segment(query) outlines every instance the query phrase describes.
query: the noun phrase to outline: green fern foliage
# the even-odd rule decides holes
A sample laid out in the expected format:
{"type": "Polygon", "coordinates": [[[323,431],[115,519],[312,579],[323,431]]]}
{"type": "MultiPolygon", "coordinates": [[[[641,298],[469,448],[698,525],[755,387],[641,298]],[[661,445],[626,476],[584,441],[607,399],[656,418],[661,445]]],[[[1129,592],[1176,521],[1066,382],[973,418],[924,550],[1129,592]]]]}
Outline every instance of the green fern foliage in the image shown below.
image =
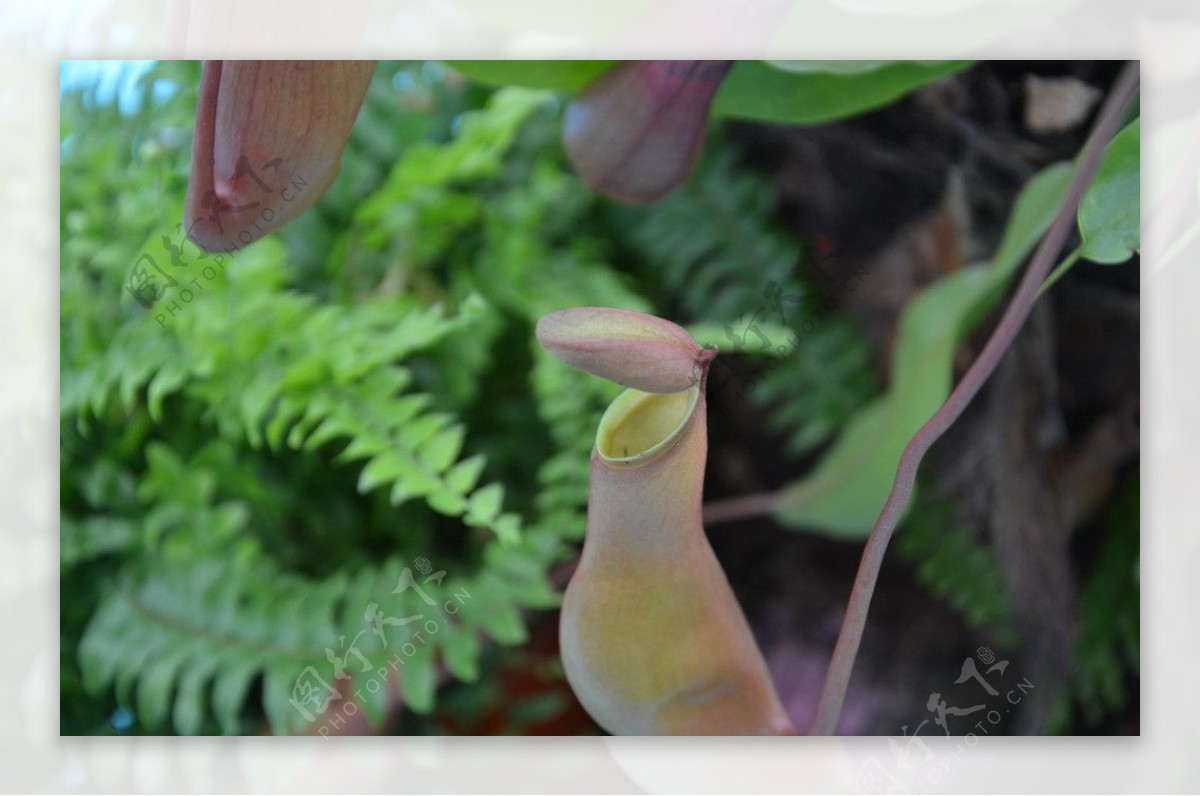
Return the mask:
{"type": "Polygon", "coordinates": [[[222,256],[198,251],[179,234],[195,99],[196,65],[158,65],[145,75],[141,108],[121,113],[85,89],[64,97],[61,422],[64,732],[282,733],[335,731],[349,699],[378,727],[398,699],[410,714],[429,715],[447,681],[481,678],[490,647],[527,641],[529,613],[559,604],[548,572],[574,552],[586,524],[587,459],[597,418],[616,388],[564,366],[537,348],[532,331],[538,316],[581,303],[655,309],[635,288],[634,277],[613,267],[597,216],[597,199],[571,172],[559,147],[555,101],[546,93],[506,89],[475,98],[428,64],[380,64],[336,182],[314,209],[278,234],[222,256]],[[129,288],[131,271],[145,254],[178,283],[147,309],[129,288]]]}
{"type": "Polygon", "coordinates": [[[836,312],[802,268],[807,254],[804,242],[778,228],[775,204],[776,191],[767,178],[739,166],[736,148],[715,140],[690,180],[667,198],[636,214],[622,215],[616,230],[629,229],[624,241],[645,265],[641,277],[652,287],[651,296],[675,307],[684,320],[723,328],[724,334],[707,342],[745,355],[739,359],[719,358],[710,378],[711,400],[716,411],[740,409],[748,402],[767,411],[769,428],[785,438],[788,451],[800,456],[825,440],[876,392],[878,383],[870,342],[850,321],[836,312]],[[770,331],[781,327],[790,333],[780,336],[770,331]]]}
{"type": "MultiPolygon", "coordinates": [[[[439,141],[433,121],[408,126],[415,136],[390,176],[376,169],[378,139],[357,132],[346,155],[352,166],[322,203],[353,197],[357,209],[349,233],[330,233],[320,208],[287,232],[219,259],[173,236],[184,193],[195,73],[161,65],[142,80],[175,87],[164,102],[143,96],[144,108],[131,116],[100,110],[108,134],[89,137],[85,124],[101,101],[87,91],[65,101],[62,386],[64,599],[86,586],[95,593],[94,610],[79,605],[81,635],[64,640],[65,666],[92,697],[134,714],[139,730],[230,733],[256,730],[260,715],[275,732],[313,731],[321,721],[320,700],[292,703],[304,677],[319,676],[340,693],[354,683],[354,699],[376,723],[383,718],[388,692],[399,692],[410,711],[429,712],[442,677],[475,679],[486,646],[524,641],[526,612],[558,604],[546,571],[564,555],[571,523],[523,532],[530,506],[514,506],[467,420],[491,400],[474,385],[492,362],[491,344],[512,323],[529,324],[533,310],[508,321],[476,288],[480,269],[497,257],[479,245],[509,246],[508,238],[458,250],[447,240],[420,235],[422,290],[396,290],[394,269],[347,269],[345,256],[363,242],[390,241],[379,261],[398,254],[391,242],[413,240],[389,210],[403,186],[420,186],[420,196],[399,196],[427,224],[446,230],[461,216],[459,199],[498,190],[514,139],[545,96],[502,92],[461,126],[458,136],[439,141]],[[177,287],[147,309],[124,287],[142,253],[175,270],[177,287]],[[331,672],[329,654],[343,655],[351,644],[372,669],[341,679],[331,672]],[[420,593],[395,586],[420,561],[442,573],[420,593]],[[334,291],[321,284],[329,278],[295,262],[335,262],[334,291]],[[423,613],[424,643],[413,642],[401,620],[423,613]],[[108,173],[119,188],[112,196],[97,195],[96,172],[108,173]],[[171,263],[171,240],[183,242],[182,263],[171,263]],[[152,148],[128,143],[139,136],[166,143],[152,148]],[[399,648],[399,663],[373,681],[399,648]],[[376,615],[385,619],[383,635],[371,626],[376,615]]],[[[371,92],[399,76],[419,74],[417,67],[383,65],[371,92]]],[[[505,472],[505,483],[535,482],[537,457],[517,477],[505,472]]]]}
{"type": "Polygon", "coordinates": [[[424,713],[433,708],[439,657],[452,675],[468,680],[476,678],[480,633],[509,644],[525,640],[520,610],[500,576],[455,583],[450,580],[395,592],[408,571],[399,559],[390,559],[378,567],[356,572],[351,582],[342,574],[315,582],[272,569],[261,561],[244,561],[232,571],[212,560],[155,565],[148,573],[123,579],[99,607],[80,649],[87,687],[114,686],[119,702],[136,706],[138,717],[150,729],[160,728],[169,720],[178,733],[199,733],[210,714],[224,733],[247,731],[245,704],[257,687],[267,718],[275,732],[310,730],[321,709],[321,700],[311,701],[302,686],[318,685],[326,695],[356,699],[374,722],[383,717],[388,679],[398,677],[409,709],[424,713]]]}
{"type": "MultiPolygon", "coordinates": [[[[957,519],[952,502],[931,497],[921,497],[914,503],[897,534],[895,550],[914,567],[918,581],[957,612],[970,627],[987,631],[999,643],[1011,640],[1013,630],[1008,625],[1010,615],[1001,570],[990,547],[971,526],[957,519]]],[[[919,490],[917,495],[929,495],[932,489],[919,490]]]]}
{"type": "Polygon", "coordinates": [[[1062,734],[1072,725],[1072,716],[1080,716],[1085,727],[1094,728],[1107,717],[1123,710],[1134,696],[1130,693],[1129,682],[1140,670],[1140,642],[1139,523],[1140,485],[1137,475],[1119,491],[1107,520],[1095,559],[1083,588],[1081,599],[1083,622],[1075,653],[1075,672],[1065,692],[1048,721],[1047,733],[1062,734]]]}

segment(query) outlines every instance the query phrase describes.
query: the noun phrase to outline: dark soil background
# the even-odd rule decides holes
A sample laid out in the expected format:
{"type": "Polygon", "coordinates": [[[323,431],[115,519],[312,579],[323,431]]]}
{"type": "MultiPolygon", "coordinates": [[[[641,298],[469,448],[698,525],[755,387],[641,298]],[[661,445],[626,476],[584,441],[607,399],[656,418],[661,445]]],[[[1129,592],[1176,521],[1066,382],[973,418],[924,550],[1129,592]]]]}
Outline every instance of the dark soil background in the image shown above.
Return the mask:
{"type": "MultiPolygon", "coordinates": [[[[979,702],[976,684],[954,685],[965,659],[984,646],[1011,663],[1003,682],[1028,678],[1035,686],[992,732],[1038,735],[1073,669],[1072,651],[1080,628],[1079,582],[1095,555],[1093,540],[1115,489],[1138,473],[1140,380],[1139,285],[1137,264],[1113,268],[1082,262],[1040,303],[1003,364],[962,419],[934,448],[922,469],[990,545],[1001,565],[1017,638],[1004,645],[1002,634],[968,630],[956,614],[918,585],[911,567],[891,550],[877,590],[840,733],[898,735],[933,717],[925,703],[935,690],[951,705],[969,707],[979,702]]],[[[776,176],[782,217],[805,238],[824,233],[838,253],[824,268],[868,273],[857,290],[833,294],[840,307],[861,319],[874,338],[881,365],[886,366],[898,315],[915,290],[993,251],[1020,186],[1038,169],[1079,152],[1099,102],[1065,130],[1034,133],[1028,124],[1031,78],[1069,78],[1103,96],[1121,68],[1118,62],[984,63],[877,112],[844,122],[806,129],[739,124],[734,131],[752,166],[776,176]]],[[[796,725],[804,727],[812,714],[862,547],[790,532],[765,519],[710,527],[710,538],[760,638],[796,725]]],[[[800,475],[774,466],[787,459],[761,431],[763,418],[747,413],[712,423],[712,462],[734,457],[752,464],[756,483],[728,486],[715,471],[705,491],[710,498],[768,490],[800,475]]],[[[1139,732],[1136,698],[1122,715],[1080,732],[1123,734],[1139,732]]],[[[956,377],[970,364],[995,324],[991,318],[958,355],[956,377]]],[[[982,714],[950,721],[951,734],[966,733],[982,714]]],[[[922,733],[941,732],[931,722],[922,733]]]]}

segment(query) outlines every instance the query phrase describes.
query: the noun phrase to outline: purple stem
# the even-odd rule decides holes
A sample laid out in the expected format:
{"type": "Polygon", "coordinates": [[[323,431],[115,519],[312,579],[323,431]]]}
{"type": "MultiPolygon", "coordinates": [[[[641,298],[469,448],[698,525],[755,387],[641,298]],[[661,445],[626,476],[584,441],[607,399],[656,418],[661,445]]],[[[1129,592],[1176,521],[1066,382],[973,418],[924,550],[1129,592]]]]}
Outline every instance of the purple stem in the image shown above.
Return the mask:
{"type": "Polygon", "coordinates": [[[867,541],[809,735],[833,735],[839,719],[863,633],[870,603],[888,543],[911,497],[916,474],[923,456],[959,417],[1000,362],[1029,315],[1042,284],[1073,227],[1078,206],[1099,165],[1105,147],[1117,131],[1123,113],[1137,91],[1139,76],[1138,62],[1131,62],[1122,70],[1081,153],[1079,165],[1066,198],[1048,232],[1037,249],[1015,295],[980,355],[935,415],[913,436],[900,459],[893,487],[867,541]]]}

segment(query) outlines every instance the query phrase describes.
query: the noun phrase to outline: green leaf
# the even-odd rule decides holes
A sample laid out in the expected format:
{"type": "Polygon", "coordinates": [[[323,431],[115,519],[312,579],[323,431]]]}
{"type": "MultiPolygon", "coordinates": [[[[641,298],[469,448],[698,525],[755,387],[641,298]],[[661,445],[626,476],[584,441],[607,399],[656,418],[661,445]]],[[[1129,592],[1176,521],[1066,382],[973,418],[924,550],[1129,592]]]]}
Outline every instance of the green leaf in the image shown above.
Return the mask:
{"type": "Polygon", "coordinates": [[[1008,625],[1009,611],[1000,567],[989,545],[979,537],[974,527],[959,520],[950,501],[924,499],[916,502],[896,536],[896,552],[916,565],[917,579],[928,589],[960,613],[971,627],[984,630],[1000,644],[1002,636],[1012,636],[1008,625]]]}
{"type": "Polygon", "coordinates": [[[137,705],[139,717],[146,726],[153,727],[160,725],[166,717],[171,703],[171,698],[178,673],[189,652],[184,646],[175,649],[164,655],[155,657],[139,678],[137,693],[137,705]]]}
{"type": "Polygon", "coordinates": [[[210,659],[193,665],[185,670],[179,680],[177,687],[177,693],[172,714],[172,722],[177,733],[184,735],[195,735],[201,731],[206,713],[204,691],[217,665],[216,660],[210,659]]]}
{"type": "Polygon", "coordinates": [[[973,265],[943,278],[918,293],[905,308],[900,321],[892,365],[891,383],[885,394],[866,406],[848,425],[842,435],[810,475],[787,488],[777,518],[787,526],[807,528],[846,539],[866,538],[890,492],[901,455],[912,436],[941,406],[952,388],[952,362],[957,346],[984,314],[995,305],[1016,271],[1051,222],[1065,194],[1074,169],[1067,163],[1045,168],[1028,183],[1017,200],[998,251],[989,265],[973,265]]]}
{"type": "MultiPolygon", "coordinates": [[[[811,123],[848,116],[884,105],[916,88],[967,66],[968,61],[741,61],[734,66],[715,99],[712,114],[791,123],[811,123]]],[[[617,61],[448,61],[453,67],[474,80],[493,85],[514,85],[553,90],[579,90],[613,66],[617,61]]]]}
{"type": "MultiPolygon", "coordinates": [[[[898,62],[883,60],[804,60],[799,61],[781,60],[766,61],[771,66],[784,71],[799,73],[826,73],[840,75],[852,75],[873,72],[898,62]]],[[[935,62],[907,62],[911,63],[937,63],[935,62]]]]}
{"type": "Polygon", "coordinates": [[[516,85],[532,88],[559,90],[574,90],[582,88],[617,63],[617,61],[589,60],[471,60],[465,61],[453,60],[446,63],[471,79],[493,86],[516,85]]]}
{"type": "Polygon", "coordinates": [[[1140,245],[1140,119],[1135,119],[1110,142],[1093,182],[1080,204],[1078,215],[1079,228],[1083,243],[1080,254],[1090,261],[1103,264],[1115,264],[1125,262],[1140,245]]]}
{"type": "Polygon", "coordinates": [[[358,483],[358,490],[362,493],[368,492],[382,484],[389,483],[402,477],[406,478],[420,469],[404,454],[388,449],[372,459],[362,471],[358,483]]]}
{"type": "Polygon", "coordinates": [[[280,660],[268,666],[265,674],[263,686],[263,709],[274,733],[278,735],[289,735],[298,729],[302,729],[303,718],[290,701],[292,693],[299,671],[293,662],[286,660],[280,660]]]}
{"type": "Polygon", "coordinates": [[[518,727],[524,727],[549,721],[561,714],[572,705],[572,700],[563,690],[545,692],[520,699],[514,702],[509,710],[509,720],[518,727]]]}
{"type": "Polygon", "coordinates": [[[921,86],[963,69],[972,62],[966,61],[917,62],[907,61],[885,62],[868,69],[864,65],[872,62],[850,62],[858,68],[819,66],[830,62],[786,62],[773,64],[761,61],[741,61],[736,64],[715,97],[712,112],[714,116],[740,117],[772,122],[799,124],[811,124],[850,116],[885,105],[921,86]]]}
{"type": "MultiPolygon", "coordinates": [[[[349,462],[357,459],[373,457],[377,455],[381,458],[391,453],[392,441],[385,435],[375,431],[358,429],[359,432],[339,455],[339,460],[343,462],[349,462]]],[[[321,430],[319,429],[313,436],[317,436],[321,430]]]]}
{"type": "Polygon", "coordinates": [[[147,405],[150,416],[156,423],[162,421],[162,405],[165,398],[176,391],[185,384],[189,374],[188,369],[184,364],[177,362],[168,362],[154,377],[149,384],[147,396],[147,405]]]}
{"type": "Polygon", "coordinates": [[[467,508],[467,500],[461,495],[443,488],[439,487],[429,492],[426,498],[430,507],[443,515],[454,517],[460,516],[467,508]]]}
{"type": "Polygon", "coordinates": [[[725,325],[714,323],[700,323],[687,325],[687,330],[695,340],[703,346],[716,346],[722,354],[731,353],[740,353],[753,356],[773,354],[791,347],[790,341],[795,335],[791,329],[776,322],[755,319],[753,326],[756,334],[749,334],[742,324],[733,326],[733,334],[728,333],[725,325]]]}
{"type": "Polygon", "coordinates": [[[89,630],[79,643],[79,655],[84,687],[88,693],[97,694],[114,679],[120,665],[125,637],[131,632],[125,622],[123,598],[117,595],[102,602],[92,620],[89,630]]]}
{"type": "Polygon", "coordinates": [[[371,726],[377,728],[381,727],[385,718],[389,704],[389,677],[395,675],[385,664],[381,664],[362,674],[355,679],[353,686],[353,692],[358,698],[362,708],[371,726]],[[385,672],[382,676],[379,672],[380,668],[385,672]]]}
{"type": "Polygon", "coordinates": [[[449,423],[450,417],[443,413],[435,413],[422,416],[406,424],[403,429],[404,443],[413,448],[418,448],[428,442],[449,423]]]}
{"type": "Polygon", "coordinates": [[[478,525],[487,525],[494,521],[499,513],[502,503],[504,490],[502,484],[494,483],[477,490],[471,497],[469,503],[470,514],[468,521],[478,525]]]}
{"type": "Polygon", "coordinates": [[[475,682],[479,677],[480,671],[479,667],[480,643],[473,629],[456,627],[447,630],[448,636],[441,642],[442,657],[448,671],[455,677],[465,682],[475,682]]]}
{"type": "Polygon", "coordinates": [[[285,394],[278,403],[270,420],[267,424],[265,435],[267,442],[271,449],[277,451],[281,449],[285,433],[306,411],[305,403],[295,396],[285,394]]]}
{"type": "Polygon", "coordinates": [[[392,506],[398,506],[412,498],[419,496],[423,493],[404,480],[398,480],[393,485],[389,495],[389,501],[392,506]]]}
{"type": "Polygon", "coordinates": [[[251,682],[262,667],[260,661],[244,657],[221,668],[214,681],[212,696],[212,708],[223,733],[227,735],[239,734],[241,710],[246,698],[251,682]]]}
{"type": "Polygon", "coordinates": [[[483,607],[482,620],[485,629],[500,643],[506,645],[516,645],[524,643],[529,637],[520,611],[517,607],[507,602],[497,600],[493,604],[483,607]]]}
{"type": "Polygon", "coordinates": [[[421,445],[420,454],[428,468],[436,472],[441,472],[447,469],[457,458],[462,448],[466,430],[462,425],[456,425],[439,432],[421,445]]]}
{"type": "Polygon", "coordinates": [[[410,655],[403,655],[404,648],[402,648],[400,657],[404,664],[400,667],[402,690],[406,705],[417,713],[427,713],[433,709],[435,694],[435,670],[432,644],[428,641],[415,644],[415,651],[410,655]]]}
{"type": "Polygon", "coordinates": [[[264,440],[260,429],[271,404],[278,395],[279,372],[274,369],[261,371],[242,392],[240,402],[241,416],[246,429],[249,442],[254,447],[259,447],[264,440]]]}
{"type": "Polygon", "coordinates": [[[448,487],[459,495],[464,495],[474,487],[486,463],[486,457],[482,454],[477,454],[458,463],[445,475],[445,481],[448,487]]]}
{"type": "Polygon", "coordinates": [[[520,532],[521,522],[520,516],[514,513],[506,513],[499,516],[494,523],[494,530],[499,540],[502,544],[514,544],[520,541],[521,536],[520,532]]]}
{"type": "Polygon", "coordinates": [[[1047,734],[1061,734],[1073,729],[1072,716],[1077,708],[1084,722],[1094,727],[1107,715],[1121,711],[1131,699],[1126,684],[1129,673],[1140,669],[1140,589],[1138,579],[1140,528],[1140,476],[1135,474],[1117,492],[1107,514],[1105,528],[1093,543],[1098,548],[1081,595],[1082,622],[1074,653],[1073,677],[1060,696],[1057,706],[1046,727],[1047,734]]]}
{"type": "Polygon", "coordinates": [[[64,569],[100,556],[121,551],[133,545],[137,537],[134,525],[128,520],[100,515],[91,516],[82,522],[74,521],[64,515],[61,522],[60,543],[60,564],[64,569]]]}

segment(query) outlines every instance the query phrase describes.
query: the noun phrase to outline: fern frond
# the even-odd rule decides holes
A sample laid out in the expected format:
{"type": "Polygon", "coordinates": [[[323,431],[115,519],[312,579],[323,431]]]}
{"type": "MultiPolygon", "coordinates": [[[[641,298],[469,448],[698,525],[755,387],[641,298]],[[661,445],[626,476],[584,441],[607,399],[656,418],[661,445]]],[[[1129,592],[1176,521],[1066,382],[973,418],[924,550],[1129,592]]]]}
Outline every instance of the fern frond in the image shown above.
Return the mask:
{"type": "Polygon", "coordinates": [[[912,506],[897,536],[896,551],[914,565],[918,581],[962,616],[970,628],[986,628],[1001,641],[1013,632],[1007,625],[1010,616],[1001,570],[989,546],[978,538],[974,529],[956,518],[952,502],[923,497],[912,506]]]}
{"type": "MultiPolygon", "coordinates": [[[[394,677],[396,669],[389,670],[388,661],[416,632],[384,625],[386,639],[377,638],[363,611],[372,604],[389,618],[435,614],[415,590],[392,594],[404,566],[397,560],[348,578],[343,573],[319,582],[308,582],[255,559],[233,569],[214,558],[195,562],[155,563],[143,575],[124,577],[102,602],[81,643],[80,654],[86,685],[93,692],[113,686],[120,704],[136,705],[138,717],[149,727],[160,727],[169,717],[176,731],[188,734],[199,732],[210,715],[227,735],[244,731],[243,708],[257,683],[273,730],[283,733],[303,730],[321,715],[320,701],[305,701],[296,690],[308,678],[327,685],[344,697],[386,693],[364,685],[367,679],[394,677]],[[354,679],[339,680],[330,655],[347,660],[342,669],[354,679]],[[353,647],[364,657],[345,656],[353,647]]],[[[409,706],[422,711],[432,704],[426,683],[433,683],[436,636],[430,633],[426,655],[403,657],[403,678],[414,690],[405,692],[409,706]]],[[[434,600],[452,595],[451,585],[422,584],[421,589],[434,600]]],[[[382,698],[375,704],[363,704],[377,718],[382,715],[382,698]]],[[[451,620],[443,613],[428,620],[446,626],[451,620]]]]}
{"type": "Polygon", "coordinates": [[[768,412],[768,427],[787,438],[787,450],[799,456],[825,440],[879,389],[869,341],[848,319],[825,312],[812,282],[797,270],[805,256],[803,243],[779,229],[775,219],[775,191],[767,179],[738,166],[736,148],[717,139],[689,181],[672,195],[637,214],[625,214],[620,229],[632,229],[625,242],[647,263],[642,272],[663,302],[677,304],[685,319],[723,330],[715,343],[724,350],[737,350],[744,357],[718,359],[709,383],[714,406],[738,407],[748,399],[768,412]]]}
{"type": "Polygon", "coordinates": [[[1086,725],[1095,727],[1106,716],[1124,709],[1130,698],[1127,679],[1140,670],[1140,589],[1138,580],[1140,484],[1136,477],[1119,494],[1112,508],[1096,560],[1085,583],[1081,597],[1082,627],[1075,651],[1075,672],[1048,723],[1047,733],[1060,734],[1069,730],[1072,714],[1079,714],[1086,725]]]}
{"type": "MultiPolygon", "coordinates": [[[[86,593],[87,605],[64,606],[64,679],[81,663],[99,714],[64,704],[64,727],[92,727],[114,703],[134,709],[145,727],[172,725],[177,732],[242,731],[263,712],[279,732],[302,728],[290,699],[297,678],[310,664],[331,680],[325,652],[358,635],[373,664],[383,646],[363,619],[371,602],[388,616],[407,616],[429,607],[412,592],[393,594],[405,556],[434,555],[458,589],[480,584],[493,607],[467,608],[439,623],[439,632],[387,676],[402,680],[405,703],[415,711],[432,707],[439,658],[455,677],[476,677],[484,644],[523,637],[525,609],[555,604],[546,575],[555,539],[520,533],[524,518],[505,508],[506,495],[472,440],[462,416],[479,393],[471,382],[489,358],[488,339],[503,330],[502,315],[471,292],[425,283],[410,291],[375,282],[351,300],[328,280],[338,245],[321,218],[363,208],[392,253],[447,262],[459,234],[477,221],[479,186],[503,181],[509,145],[541,100],[503,97],[473,116],[446,145],[416,141],[451,124],[414,110],[382,140],[358,126],[341,177],[319,206],[279,235],[223,256],[188,251],[189,266],[176,266],[161,242],[176,229],[188,173],[189,135],[195,112],[194,69],[175,98],[129,117],[75,94],[64,99],[62,303],[63,559],[64,602],[86,593]],[[131,269],[145,252],[184,283],[147,311],[127,292],[131,269]],[[398,143],[412,155],[389,182],[379,163],[393,163],[398,143]],[[373,494],[413,499],[396,509],[373,494]],[[387,191],[407,192],[399,204],[387,191]]],[[[363,709],[379,718],[387,691],[362,690],[363,709]]],[[[372,109],[396,116],[385,95],[372,109]]],[[[161,78],[173,67],[161,63],[151,71],[161,78]]]]}
{"type": "Polygon", "coordinates": [[[484,109],[464,115],[456,137],[444,144],[420,142],[410,147],[392,169],[383,184],[356,210],[350,230],[344,239],[338,268],[358,268],[356,261],[375,253],[386,253],[388,261],[400,264],[400,271],[409,272],[445,255],[461,237],[469,234],[479,223],[486,203],[479,184],[497,180],[504,170],[506,154],[530,116],[550,101],[549,93],[513,88],[496,91],[484,109]]]}

